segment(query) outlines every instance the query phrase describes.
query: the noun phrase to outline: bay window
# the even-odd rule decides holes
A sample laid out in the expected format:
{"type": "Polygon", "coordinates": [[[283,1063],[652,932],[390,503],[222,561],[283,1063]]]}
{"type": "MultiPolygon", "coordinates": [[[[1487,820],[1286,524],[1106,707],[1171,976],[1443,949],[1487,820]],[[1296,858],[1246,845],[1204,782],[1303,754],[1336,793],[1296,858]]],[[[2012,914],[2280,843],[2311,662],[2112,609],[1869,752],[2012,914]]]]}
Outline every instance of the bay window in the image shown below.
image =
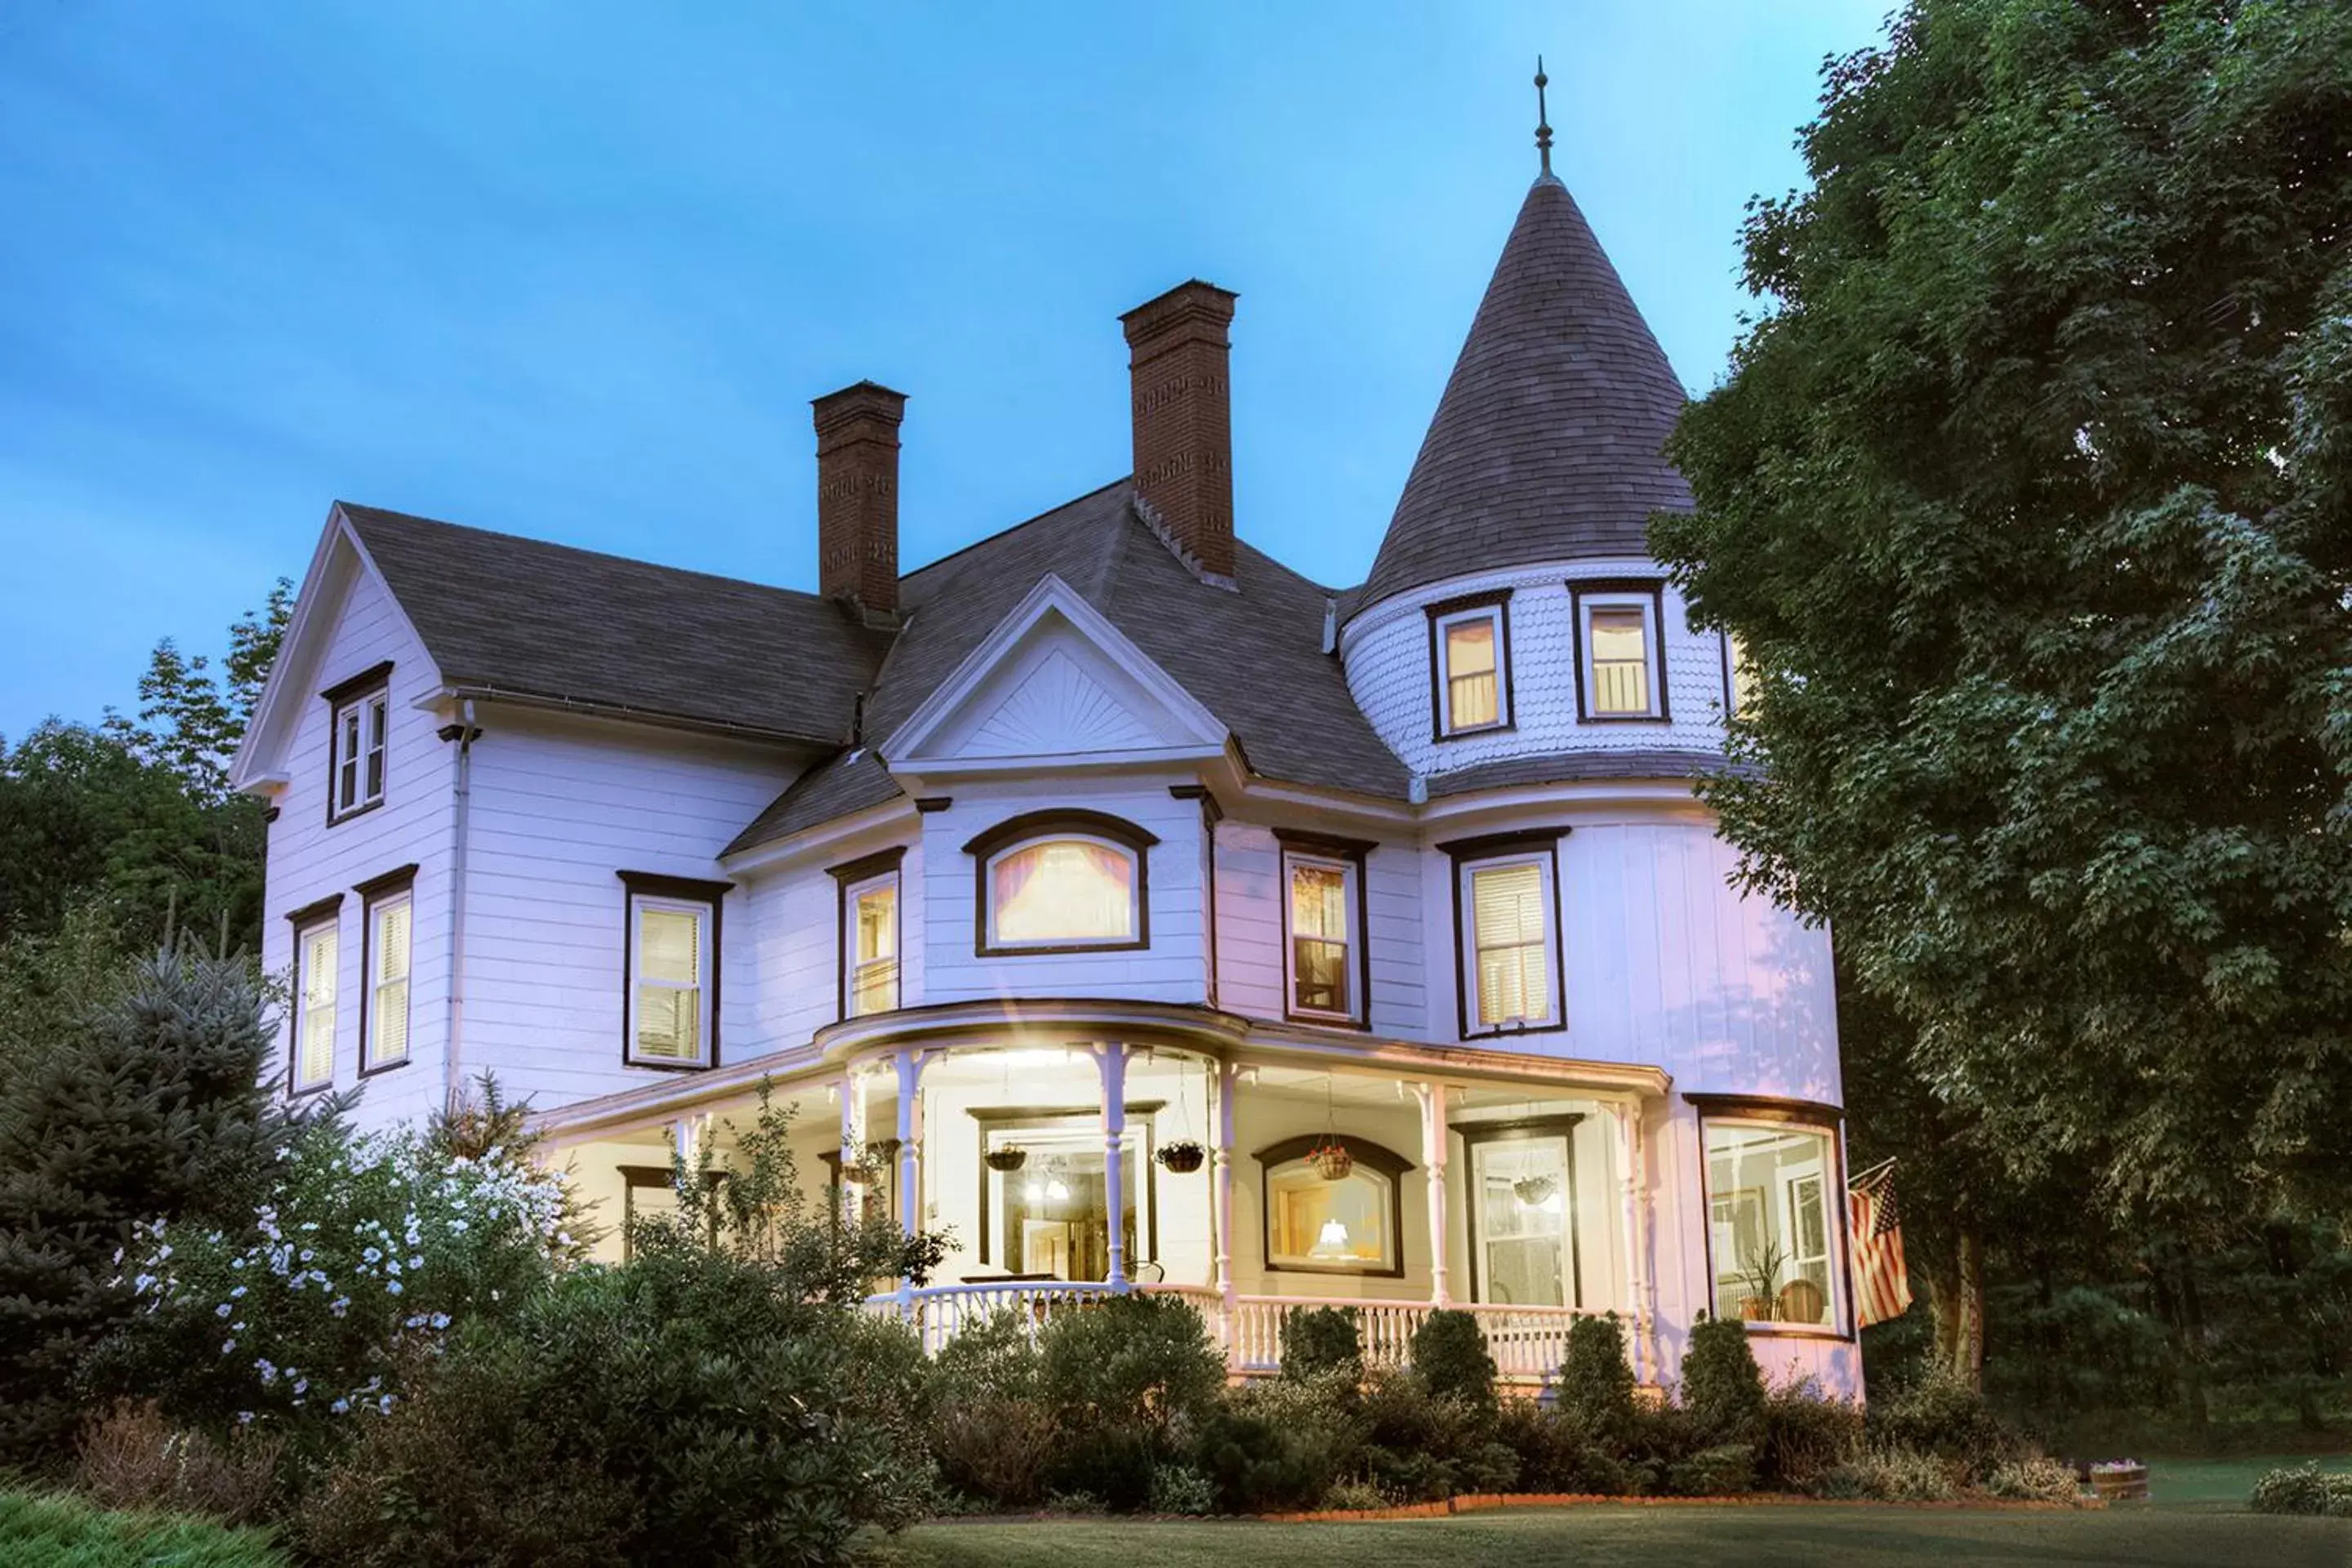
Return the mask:
{"type": "Polygon", "coordinates": [[[1511,727],[1507,594],[1430,606],[1433,696],[1435,711],[1434,733],[1438,739],[1511,727]]]}
{"type": "Polygon", "coordinates": [[[1665,720],[1667,713],[1662,640],[1663,592],[1656,583],[1570,583],[1570,589],[1579,652],[1579,713],[1585,721],[1665,720]]]}
{"type": "Polygon", "coordinates": [[[730,885],[635,872],[622,872],[626,897],[625,1060],[632,1065],[673,1068],[713,1067],[718,1061],[717,997],[719,927],[723,895],[730,885]]]}
{"type": "Polygon", "coordinates": [[[976,952],[983,955],[1130,949],[1148,947],[1147,850],[1158,838],[1134,825],[1096,811],[1070,810],[1029,814],[985,832],[964,847],[976,861],[976,952]]]}
{"type": "Polygon", "coordinates": [[[1710,1102],[1702,1115],[1713,1310],[1719,1317],[1800,1329],[1836,1331],[1842,1321],[1837,1217],[1843,1211],[1835,1132],[1830,1126],[1805,1123],[1802,1110],[1692,1096],[1710,1102]]]}

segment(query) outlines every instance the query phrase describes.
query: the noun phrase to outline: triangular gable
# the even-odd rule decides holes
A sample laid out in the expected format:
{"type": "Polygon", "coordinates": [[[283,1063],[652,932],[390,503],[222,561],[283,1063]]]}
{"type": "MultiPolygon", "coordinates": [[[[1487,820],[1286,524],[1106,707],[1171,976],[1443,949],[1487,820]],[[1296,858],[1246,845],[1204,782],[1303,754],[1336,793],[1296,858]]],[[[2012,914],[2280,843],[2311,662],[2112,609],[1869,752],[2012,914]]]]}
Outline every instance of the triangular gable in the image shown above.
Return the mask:
{"type": "Polygon", "coordinates": [[[928,773],[982,771],[1014,764],[1116,765],[1208,759],[1223,753],[1227,730],[1214,716],[1056,574],[1048,574],[881,746],[892,768],[928,773]]]}
{"type": "Polygon", "coordinates": [[[320,674],[353,588],[363,577],[372,579],[401,618],[407,636],[423,656],[423,640],[339,507],[331,510],[299,592],[281,643],[230,770],[231,787],[244,791],[261,791],[284,781],[283,758],[307,697],[320,684],[320,674]]]}

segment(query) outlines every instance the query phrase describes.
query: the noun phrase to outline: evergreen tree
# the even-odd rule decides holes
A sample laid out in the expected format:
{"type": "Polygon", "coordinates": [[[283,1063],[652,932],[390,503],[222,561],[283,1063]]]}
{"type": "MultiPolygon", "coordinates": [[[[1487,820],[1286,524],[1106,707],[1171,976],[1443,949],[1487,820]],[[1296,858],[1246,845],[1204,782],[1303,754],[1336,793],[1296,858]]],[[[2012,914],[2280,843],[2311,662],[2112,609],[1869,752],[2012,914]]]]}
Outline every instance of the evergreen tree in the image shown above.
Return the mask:
{"type": "Polygon", "coordinates": [[[186,952],[142,962],[120,995],[100,1005],[0,1081],[0,1462],[37,1465],[65,1457],[75,1423],[74,1377],[98,1342],[124,1314],[130,1293],[120,1267],[137,1224],[148,1219],[247,1220],[293,1126],[262,1081],[277,1059],[260,981],[249,963],[186,952]]]}

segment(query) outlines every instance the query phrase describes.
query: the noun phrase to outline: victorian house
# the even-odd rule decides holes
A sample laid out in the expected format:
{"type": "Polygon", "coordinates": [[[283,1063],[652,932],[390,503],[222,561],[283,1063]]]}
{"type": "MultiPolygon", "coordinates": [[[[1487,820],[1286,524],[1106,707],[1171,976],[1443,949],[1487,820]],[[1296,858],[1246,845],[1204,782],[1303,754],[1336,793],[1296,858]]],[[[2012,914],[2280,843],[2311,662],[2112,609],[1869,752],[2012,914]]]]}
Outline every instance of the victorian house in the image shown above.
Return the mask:
{"type": "Polygon", "coordinates": [[[1697,628],[1644,548],[1648,516],[1691,503],[1660,450],[1685,394],[1568,190],[1548,169],[1528,193],[1365,583],[1333,590],[1252,548],[1233,504],[1228,385],[1233,292],[1186,281],[1121,318],[1132,368],[1133,472],[909,573],[898,559],[900,393],[863,381],[814,401],[820,593],[791,592],[345,502],[332,508],[236,773],[270,804],[268,964],[291,976],[283,1072],[289,1096],[361,1085],[364,1124],[421,1119],[484,1071],[530,1103],[608,1225],[668,1205],[674,1147],[728,1149],[763,1082],[793,1109],[803,1175],[954,1239],[939,1280],[877,1295],[936,1344],[975,1314],[1016,1303],[1040,1313],[1106,1290],[1172,1290],[1198,1302],[1240,1373],[1273,1364],[1286,1313],[1307,1302],[1356,1304],[1373,1353],[1393,1359],[1433,1306],[1475,1312],[1508,1375],[1552,1372],[1575,1314],[1618,1313],[1643,1381],[1670,1380],[1696,1313],[1746,1318],[1763,1365],[1860,1388],[1843,1215],[1841,1094],[1829,936],[1744,893],[1692,781],[1717,768],[1743,674],[1736,647],[1697,628]]]}

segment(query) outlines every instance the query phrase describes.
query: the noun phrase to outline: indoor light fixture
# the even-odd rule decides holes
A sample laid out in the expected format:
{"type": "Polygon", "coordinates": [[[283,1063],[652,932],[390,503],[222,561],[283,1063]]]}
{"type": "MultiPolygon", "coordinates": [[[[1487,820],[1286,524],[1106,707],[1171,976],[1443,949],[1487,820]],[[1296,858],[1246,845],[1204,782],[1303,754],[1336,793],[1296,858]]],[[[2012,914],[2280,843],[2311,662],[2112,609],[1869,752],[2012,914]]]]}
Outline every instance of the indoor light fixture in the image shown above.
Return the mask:
{"type": "Polygon", "coordinates": [[[1349,1242],[1349,1235],[1347,1226],[1339,1217],[1326,1219],[1320,1229],[1318,1242],[1313,1251],[1315,1256],[1340,1256],[1346,1254],[1349,1242]]]}

